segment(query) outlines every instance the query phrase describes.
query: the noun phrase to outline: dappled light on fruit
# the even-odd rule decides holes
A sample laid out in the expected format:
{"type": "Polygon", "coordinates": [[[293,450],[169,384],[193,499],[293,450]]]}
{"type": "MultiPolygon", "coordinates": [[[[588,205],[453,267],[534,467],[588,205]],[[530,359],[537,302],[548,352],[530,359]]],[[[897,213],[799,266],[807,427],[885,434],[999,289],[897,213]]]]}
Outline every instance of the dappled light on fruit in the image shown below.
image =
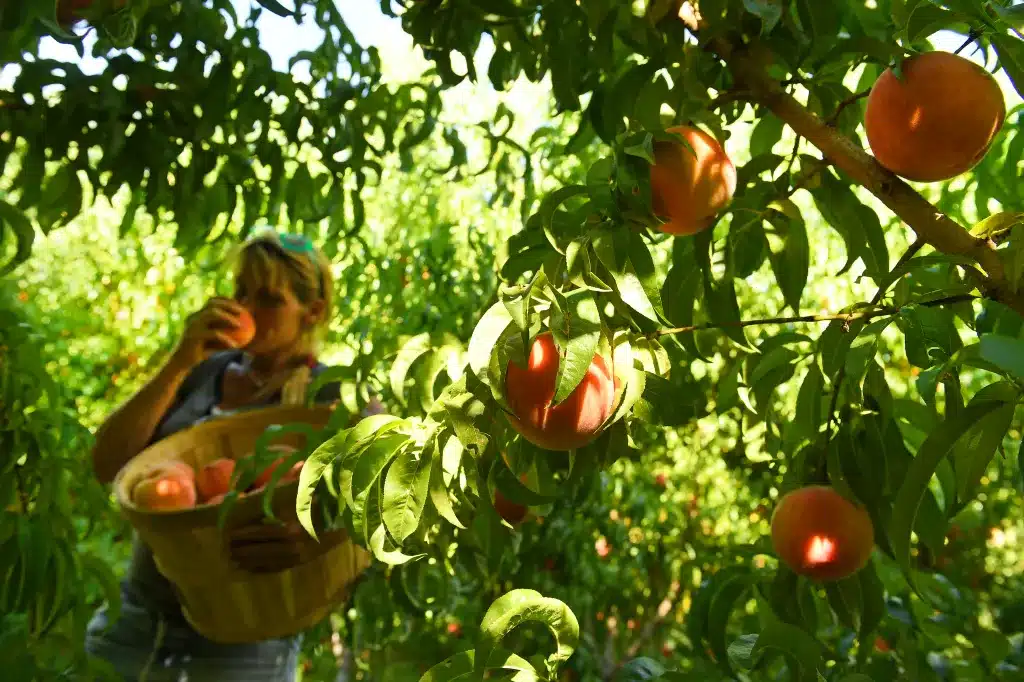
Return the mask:
{"type": "Polygon", "coordinates": [[[810,566],[827,563],[835,560],[837,554],[835,542],[830,537],[814,535],[811,539],[806,552],[806,563],[810,566]]]}
{"type": "Polygon", "coordinates": [[[917,129],[921,122],[923,114],[923,109],[919,106],[914,108],[908,122],[908,129],[913,132],[917,129]]]}

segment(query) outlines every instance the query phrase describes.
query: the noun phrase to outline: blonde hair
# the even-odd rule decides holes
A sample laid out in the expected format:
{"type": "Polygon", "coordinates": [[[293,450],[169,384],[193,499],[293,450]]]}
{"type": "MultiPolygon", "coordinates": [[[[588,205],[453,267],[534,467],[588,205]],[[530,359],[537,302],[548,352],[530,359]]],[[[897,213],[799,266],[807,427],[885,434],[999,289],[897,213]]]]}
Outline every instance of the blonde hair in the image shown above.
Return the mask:
{"type": "MultiPolygon", "coordinates": [[[[322,300],[323,308],[320,318],[304,332],[302,342],[304,352],[314,353],[322,341],[327,329],[333,300],[334,283],[329,261],[323,252],[302,235],[282,235],[271,229],[260,229],[242,245],[236,256],[236,278],[248,271],[271,288],[278,288],[285,282],[301,303],[308,305],[322,300]]],[[[283,404],[302,404],[305,400],[305,393],[312,376],[310,364],[302,364],[294,369],[281,387],[283,404]]]]}

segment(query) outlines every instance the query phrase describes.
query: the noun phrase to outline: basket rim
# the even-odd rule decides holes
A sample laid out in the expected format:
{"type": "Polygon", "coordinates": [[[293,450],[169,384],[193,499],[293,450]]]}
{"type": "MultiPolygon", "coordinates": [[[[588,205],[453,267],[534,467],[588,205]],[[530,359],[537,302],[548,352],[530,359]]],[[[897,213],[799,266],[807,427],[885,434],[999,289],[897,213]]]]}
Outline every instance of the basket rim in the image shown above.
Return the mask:
{"type": "MultiPolygon", "coordinates": [[[[173,448],[178,441],[188,441],[202,436],[207,432],[214,434],[241,428],[252,421],[265,422],[260,430],[260,434],[276,424],[306,423],[313,427],[314,431],[322,432],[329,422],[334,410],[330,405],[320,404],[314,406],[294,405],[278,405],[247,408],[228,414],[213,416],[199,423],[189,426],[150,444],[127,461],[118,472],[112,482],[116,502],[123,510],[152,517],[175,516],[192,513],[208,513],[217,507],[198,503],[192,508],[166,510],[144,509],[136,505],[127,493],[125,479],[134,473],[135,463],[156,449],[173,448]],[[270,421],[277,415],[287,415],[279,422],[270,421]],[[315,423],[302,419],[303,416],[318,418],[315,423]],[[298,417],[289,420],[291,416],[298,417]]],[[[298,483],[281,481],[276,487],[275,494],[280,494],[285,486],[298,483]]]]}

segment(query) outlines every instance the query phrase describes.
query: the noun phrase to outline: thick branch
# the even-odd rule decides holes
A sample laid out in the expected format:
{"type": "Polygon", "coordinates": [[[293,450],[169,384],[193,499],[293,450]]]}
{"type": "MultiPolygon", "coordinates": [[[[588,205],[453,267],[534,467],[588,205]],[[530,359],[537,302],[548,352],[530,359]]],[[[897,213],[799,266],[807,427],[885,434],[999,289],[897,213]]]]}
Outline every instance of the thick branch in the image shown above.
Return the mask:
{"type": "Polygon", "coordinates": [[[967,256],[976,261],[988,275],[981,284],[987,294],[1024,315],[1024,299],[1014,294],[1005,281],[1004,270],[999,256],[987,240],[973,236],[963,227],[940,211],[902,180],[884,168],[860,146],[833,128],[790,95],[765,71],[761,61],[756,59],[743,47],[735,47],[725,39],[717,38],[710,41],[709,48],[721,57],[731,69],[738,90],[750,93],[750,100],[766,107],[803,137],[817,147],[828,160],[877,197],[913,230],[924,241],[943,253],[967,256]]]}

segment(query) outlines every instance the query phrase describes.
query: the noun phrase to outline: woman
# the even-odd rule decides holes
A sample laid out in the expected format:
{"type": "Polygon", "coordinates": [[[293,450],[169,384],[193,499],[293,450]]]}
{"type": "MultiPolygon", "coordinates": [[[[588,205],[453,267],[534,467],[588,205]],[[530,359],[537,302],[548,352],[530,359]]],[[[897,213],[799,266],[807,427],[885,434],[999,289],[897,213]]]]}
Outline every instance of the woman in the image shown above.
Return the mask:
{"type": "MultiPolygon", "coordinates": [[[[133,456],[155,441],[220,413],[281,402],[282,392],[304,391],[310,378],[327,369],[313,358],[317,335],[328,320],[333,284],[327,259],[304,237],[264,230],[244,244],[239,255],[234,299],[214,298],[188,320],[185,331],[170,359],[137,394],[114,412],[98,430],[92,455],[95,472],[102,482],[110,482],[133,456]],[[236,325],[242,308],[253,314],[257,334],[244,350],[235,348],[225,329],[236,325]]],[[[127,681],[252,682],[293,680],[301,636],[243,645],[222,645],[203,638],[187,624],[171,584],[157,571],[151,551],[135,537],[131,564],[122,588],[122,617],[111,623],[105,608],[98,611],[87,629],[86,651],[110,663],[127,681]]],[[[261,525],[235,531],[230,539],[231,556],[242,569],[253,571],[280,571],[329,549],[317,543],[298,526],[261,525]]],[[[338,400],[338,384],[328,384],[317,394],[317,403],[338,400]]]]}

